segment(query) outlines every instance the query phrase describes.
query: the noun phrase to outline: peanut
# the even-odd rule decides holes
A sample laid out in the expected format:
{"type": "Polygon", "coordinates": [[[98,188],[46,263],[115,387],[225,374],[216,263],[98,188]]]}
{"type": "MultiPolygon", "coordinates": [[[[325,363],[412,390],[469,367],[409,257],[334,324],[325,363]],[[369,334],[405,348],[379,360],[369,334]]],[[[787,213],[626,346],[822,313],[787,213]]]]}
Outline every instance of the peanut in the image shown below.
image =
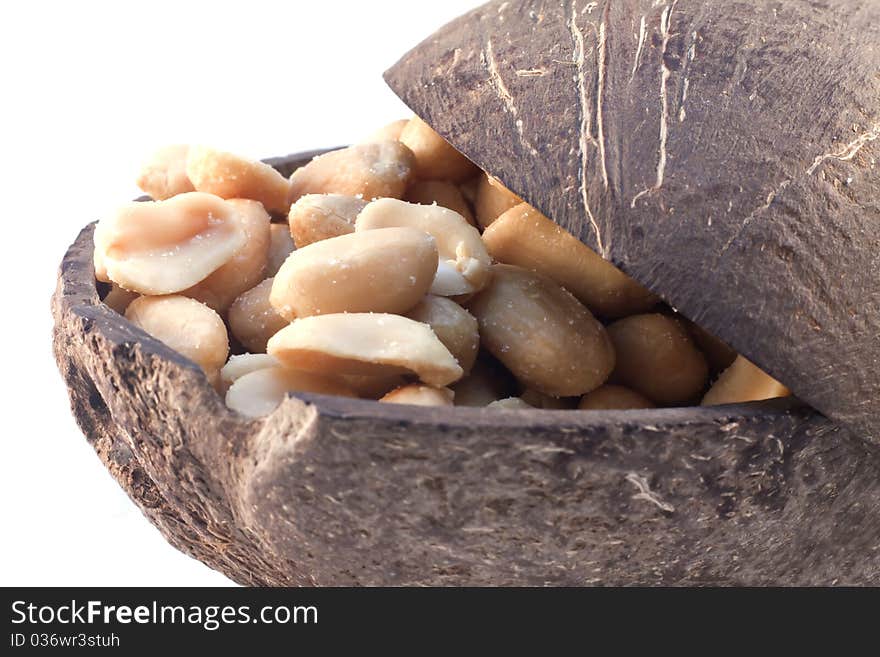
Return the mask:
{"type": "Polygon", "coordinates": [[[290,207],[289,219],[290,232],[297,247],[302,248],[316,242],[354,232],[354,222],[359,212],[366,206],[367,202],[360,198],[338,194],[306,194],[290,207]]]}
{"type": "Polygon", "coordinates": [[[161,149],[154,153],[148,161],[144,164],[136,182],[139,188],[155,200],[164,200],[182,193],[196,191],[187,175],[186,168],[189,146],[185,145],[172,145],[161,149]]]}
{"type": "Polygon", "coordinates": [[[523,398],[513,397],[503,399],[494,401],[488,404],[487,408],[495,410],[532,410],[535,408],[522,399],[523,398]]]}
{"type": "Polygon", "coordinates": [[[398,388],[387,394],[378,401],[388,403],[434,407],[453,406],[454,392],[447,388],[439,388],[417,384],[413,384],[398,388]]]}
{"type": "Polygon", "coordinates": [[[646,409],[655,408],[655,404],[639,393],[622,386],[607,384],[583,396],[579,403],[578,408],[582,410],[613,410],[646,409]]]}
{"type": "Polygon", "coordinates": [[[415,156],[415,168],[417,177],[425,180],[446,180],[452,182],[460,182],[476,174],[478,170],[476,166],[437,133],[426,123],[415,115],[403,129],[399,140],[411,150],[415,156]]]}
{"type": "Polygon", "coordinates": [[[125,290],[114,283],[107,295],[103,298],[103,303],[120,315],[124,315],[128,306],[132,301],[140,296],[138,293],[125,290]]]}
{"type": "Polygon", "coordinates": [[[472,211],[457,185],[444,181],[417,181],[409,187],[405,196],[405,200],[412,203],[427,205],[435,204],[449,209],[461,215],[470,225],[476,225],[472,211]]]}
{"type": "Polygon", "coordinates": [[[258,370],[281,366],[278,360],[267,354],[255,354],[248,353],[240,355],[235,355],[231,356],[225,365],[221,368],[220,373],[221,380],[228,385],[233,383],[240,378],[245,375],[258,370]]]}
{"type": "Polygon", "coordinates": [[[469,373],[475,362],[479,348],[479,337],[477,321],[468,311],[453,301],[444,297],[428,295],[406,315],[413,320],[429,325],[439,339],[455,357],[465,374],[469,373]]]}
{"type": "Polygon", "coordinates": [[[788,389],[742,356],[738,356],[730,367],[725,369],[703,398],[701,405],[708,406],[749,402],[788,396],[790,393],[788,389]]]}
{"type": "Polygon", "coordinates": [[[273,223],[270,227],[270,240],[267,264],[265,274],[266,277],[273,277],[287,258],[295,249],[295,245],[291,236],[290,227],[286,224],[273,223]]]}
{"type": "Polygon", "coordinates": [[[453,356],[427,325],[400,316],[378,313],[356,314],[331,314],[298,319],[269,340],[268,353],[276,357],[287,367],[329,375],[354,375],[377,376],[414,373],[426,384],[443,387],[461,378],[463,372],[453,356]]]}
{"type": "Polygon", "coordinates": [[[299,317],[346,312],[404,313],[417,304],[431,286],[437,267],[437,248],[433,238],[424,232],[410,228],[403,227],[360,232],[317,242],[294,252],[282,266],[274,280],[269,301],[280,315],[289,320],[299,317]]]}
{"type": "Polygon", "coordinates": [[[265,353],[268,339],[290,323],[278,314],[270,303],[270,295],[274,279],[269,278],[238,297],[229,308],[228,316],[229,327],[234,337],[248,350],[255,353],[265,353]]]}
{"type": "Polygon", "coordinates": [[[492,283],[469,303],[469,310],[477,318],[483,345],[510,370],[521,383],[547,395],[561,397],[581,395],[595,389],[605,382],[614,367],[615,353],[605,329],[579,301],[547,277],[509,265],[495,265],[492,283]]]}
{"type": "Polygon", "coordinates": [[[453,386],[456,406],[479,407],[484,407],[495,401],[510,397],[516,393],[517,385],[511,374],[499,363],[492,357],[482,353],[477,359],[470,373],[459,381],[453,386]]]}
{"type": "Polygon", "coordinates": [[[336,379],[318,374],[292,370],[281,367],[271,367],[258,369],[242,376],[233,382],[226,394],[226,406],[244,415],[256,418],[266,416],[278,407],[291,392],[298,392],[352,397],[356,396],[345,384],[336,379]]]}
{"type": "Polygon", "coordinates": [[[508,190],[501,182],[485,173],[481,173],[477,187],[475,203],[475,211],[477,222],[482,229],[486,229],[501,215],[508,210],[522,203],[522,199],[508,190]]]}
{"type": "Polygon", "coordinates": [[[387,124],[366,138],[362,143],[370,143],[390,140],[395,141],[399,141],[402,131],[409,122],[409,119],[400,119],[387,124]]]}

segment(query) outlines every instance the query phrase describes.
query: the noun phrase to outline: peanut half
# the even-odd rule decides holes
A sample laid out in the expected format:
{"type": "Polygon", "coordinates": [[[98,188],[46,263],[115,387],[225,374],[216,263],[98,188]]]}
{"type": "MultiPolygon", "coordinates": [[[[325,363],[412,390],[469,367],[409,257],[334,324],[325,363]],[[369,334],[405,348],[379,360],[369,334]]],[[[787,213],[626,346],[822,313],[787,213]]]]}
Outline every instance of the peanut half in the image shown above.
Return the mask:
{"type": "Polygon", "coordinates": [[[412,228],[402,227],[360,232],[317,242],[293,252],[275,277],[269,301],[280,315],[289,320],[299,317],[346,312],[404,313],[417,304],[430,288],[437,268],[438,256],[435,241],[430,235],[412,228]]]}
{"type": "Polygon", "coordinates": [[[506,188],[500,181],[485,173],[481,173],[476,191],[475,206],[475,211],[477,222],[482,229],[486,229],[500,216],[508,210],[522,203],[522,199],[506,188]]]}
{"type": "Polygon", "coordinates": [[[426,205],[431,205],[435,204],[449,209],[461,215],[470,225],[476,225],[473,214],[469,204],[465,199],[459,187],[446,181],[417,181],[408,188],[405,198],[408,202],[426,205]]]}
{"type": "Polygon", "coordinates": [[[268,340],[276,333],[290,323],[278,314],[269,301],[274,279],[269,278],[238,297],[229,308],[227,317],[232,334],[245,348],[252,352],[259,353],[265,352],[268,340]]]}
{"type": "Polygon", "coordinates": [[[394,199],[383,198],[370,202],[358,215],[355,226],[358,233],[385,228],[407,226],[427,233],[436,239],[439,257],[436,277],[431,287],[431,293],[443,296],[470,294],[483,289],[491,278],[491,260],[478,231],[459,214],[447,208],[414,204],[394,199]]]}
{"type": "Polygon", "coordinates": [[[354,232],[354,222],[359,212],[366,206],[367,202],[360,198],[338,194],[308,194],[298,199],[291,207],[288,218],[290,233],[298,249],[316,242],[354,232]]]}
{"type": "Polygon", "coordinates": [[[165,200],[179,194],[196,191],[186,172],[186,168],[189,146],[185,145],[171,145],[156,151],[143,166],[136,182],[139,188],[155,200],[165,200]]]}
{"type": "Polygon", "coordinates": [[[752,363],[742,356],[738,356],[731,366],[725,369],[703,398],[701,405],[706,406],[749,402],[789,396],[790,392],[785,386],[764,372],[752,363]]]}
{"type": "Polygon", "coordinates": [[[289,393],[296,392],[354,397],[355,393],[339,380],[318,374],[287,369],[282,367],[270,367],[257,369],[240,377],[232,383],[227,392],[225,400],[228,407],[246,416],[258,418],[269,414],[282,403],[289,393]]]}
{"type": "Polygon", "coordinates": [[[480,344],[477,320],[464,308],[450,299],[433,295],[428,295],[406,315],[413,320],[429,325],[439,339],[456,359],[466,374],[470,372],[476,359],[480,344]]]}
{"type": "Polygon", "coordinates": [[[396,315],[376,313],[364,314],[353,313],[322,315],[298,319],[269,340],[268,353],[276,357],[287,367],[330,375],[355,375],[376,376],[415,373],[423,383],[439,387],[446,386],[462,377],[463,372],[453,356],[427,325],[396,315]]]}
{"type": "Polygon", "coordinates": [[[605,382],[614,367],[615,359],[614,349],[604,328],[576,298],[547,277],[509,265],[495,265],[492,283],[467,305],[478,321],[483,346],[505,365],[521,383],[547,395],[558,397],[582,395],[595,389],[605,382]]]}
{"type": "Polygon", "coordinates": [[[454,392],[447,388],[439,388],[417,384],[411,384],[406,386],[395,389],[384,396],[379,401],[385,403],[400,404],[433,407],[453,407],[454,392]]]}
{"type": "Polygon", "coordinates": [[[416,177],[425,180],[445,180],[458,183],[478,173],[477,167],[436,132],[419,117],[414,116],[404,128],[399,137],[401,143],[407,146],[415,156],[416,177]]]}
{"type": "Polygon", "coordinates": [[[199,192],[179,194],[165,201],[128,203],[115,214],[99,222],[94,232],[96,272],[99,266],[105,270],[108,279],[129,290],[150,295],[170,294],[192,287],[230,260],[235,253],[244,246],[247,238],[238,216],[239,209],[216,196],[199,192]]]}
{"type": "Polygon", "coordinates": [[[655,408],[655,404],[650,400],[634,390],[621,386],[607,384],[583,396],[579,403],[578,408],[582,410],[613,410],[646,409],[655,408]]]}
{"type": "Polygon", "coordinates": [[[291,235],[289,226],[285,223],[273,223],[270,227],[270,240],[268,258],[265,273],[265,277],[273,277],[287,258],[295,249],[295,245],[291,235]]]}

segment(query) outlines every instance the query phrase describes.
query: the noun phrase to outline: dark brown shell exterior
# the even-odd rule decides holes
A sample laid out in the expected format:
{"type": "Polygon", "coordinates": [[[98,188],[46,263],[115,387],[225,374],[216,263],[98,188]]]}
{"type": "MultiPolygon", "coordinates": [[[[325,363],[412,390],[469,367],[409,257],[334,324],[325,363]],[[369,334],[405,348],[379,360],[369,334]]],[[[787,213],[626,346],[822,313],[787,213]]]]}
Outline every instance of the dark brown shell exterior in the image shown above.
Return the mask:
{"type": "MultiPolygon", "coordinates": [[[[822,416],[792,400],[729,407],[622,412],[449,410],[388,405],[333,397],[290,398],[266,420],[252,421],[229,411],[198,368],[103,305],[98,299],[92,264],[92,225],[84,229],[63,260],[53,304],[55,356],[69,388],[73,411],[84,434],[115,478],[172,545],[245,585],[293,585],[880,584],[880,456],[822,416]]],[[[272,162],[286,174],[311,156],[304,154],[272,162]]]]}
{"type": "Polygon", "coordinates": [[[729,343],[793,389],[799,397],[873,443],[880,443],[880,64],[880,4],[874,0],[749,0],[577,0],[573,2],[496,0],[452,22],[410,52],[385,75],[390,87],[417,113],[472,160],[690,318],[729,343]]]}

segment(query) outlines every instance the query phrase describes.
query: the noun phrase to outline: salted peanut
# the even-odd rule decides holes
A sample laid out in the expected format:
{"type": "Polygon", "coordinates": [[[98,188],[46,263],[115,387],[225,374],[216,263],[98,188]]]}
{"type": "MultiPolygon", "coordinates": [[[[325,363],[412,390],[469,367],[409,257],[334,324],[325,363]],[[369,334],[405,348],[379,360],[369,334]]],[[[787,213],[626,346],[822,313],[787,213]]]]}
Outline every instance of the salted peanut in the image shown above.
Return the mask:
{"type": "Polygon", "coordinates": [[[368,203],[361,198],[339,194],[308,194],[303,196],[292,205],[288,217],[290,233],[298,249],[316,242],[354,232],[354,223],[358,214],[368,203]]]}
{"type": "Polygon", "coordinates": [[[283,367],[271,367],[259,369],[244,375],[234,381],[227,391],[225,400],[228,407],[244,415],[255,418],[264,416],[269,414],[282,403],[289,393],[296,392],[354,397],[354,392],[337,379],[312,373],[288,369],[283,367]]]}
{"type": "Polygon", "coordinates": [[[749,402],[789,396],[790,392],[785,386],[764,372],[748,360],[742,356],[738,356],[730,367],[725,369],[703,398],[701,405],[708,406],[749,402]]]}
{"type": "Polygon", "coordinates": [[[352,375],[340,375],[339,379],[356,392],[359,397],[366,399],[370,399],[377,400],[394,390],[408,384],[408,377],[395,373],[376,376],[352,375]]]}
{"type": "Polygon", "coordinates": [[[185,145],[171,145],[156,151],[143,166],[136,182],[139,188],[155,200],[164,200],[182,193],[196,191],[187,174],[186,168],[189,146],[185,145]]]}
{"type": "Polygon", "coordinates": [[[503,399],[494,401],[487,405],[487,408],[495,410],[526,410],[533,409],[535,408],[521,398],[515,397],[510,397],[503,399]]]}
{"type": "Polygon", "coordinates": [[[477,407],[484,407],[495,401],[514,396],[517,390],[517,383],[508,370],[495,360],[484,352],[479,356],[470,373],[459,381],[453,386],[456,406],[477,407]]]}
{"type": "Polygon", "coordinates": [[[477,321],[466,309],[448,298],[432,295],[428,295],[406,315],[411,319],[429,325],[439,339],[456,359],[466,375],[472,369],[479,349],[479,335],[477,321]]]}
{"type": "Polygon", "coordinates": [[[524,203],[505,212],[483,232],[483,240],[491,256],[500,262],[515,265],[538,272],[549,277],[570,291],[593,312],[603,317],[614,318],[644,312],[658,303],[659,299],[639,284],[602,258],[572,235],[530,206],[524,203]]]}
{"type": "Polygon", "coordinates": [[[438,262],[437,247],[432,236],[412,228],[402,227],[360,232],[317,242],[296,251],[288,258],[275,277],[270,296],[270,303],[283,318],[290,320],[299,317],[347,312],[405,313],[416,305],[432,285],[438,262]]]}
{"type": "Polygon", "coordinates": [[[545,394],[533,389],[525,389],[519,397],[531,407],[548,410],[571,410],[576,406],[577,400],[569,397],[556,397],[545,394]]]}
{"type": "Polygon", "coordinates": [[[252,288],[265,278],[270,245],[270,230],[271,218],[262,205],[257,201],[240,199],[226,201],[237,210],[237,219],[246,237],[244,245],[234,253],[231,259],[197,284],[180,293],[204,303],[222,315],[225,315],[230,306],[239,295],[252,288]]]}
{"type": "Polygon", "coordinates": [[[727,369],[733,364],[737,357],[737,352],[721,340],[691,321],[679,318],[684,321],[689,334],[706,358],[713,373],[717,374],[727,369]]]}
{"type": "Polygon", "coordinates": [[[452,210],[464,217],[469,224],[475,225],[474,217],[469,205],[458,186],[445,181],[416,181],[409,187],[404,198],[409,202],[424,205],[431,205],[435,204],[452,210]]]}
{"type": "Polygon", "coordinates": [[[653,402],[639,393],[626,387],[610,384],[606,384],[582,397],[577,408],[584,410],[615,410],[648,409],[657,407],[653,402]]]}
{"type": "Polygon", "coordinates": [[[113,283],[111,289],[102,301],[106,305],[119,314],[124,315],[129,304],[134,300],[140,296],[138,293],[129,291],[122,288],[113,283]]]}
{"type": "Polygon", "coordinates": [[[228,385],[233,383],[241,377],[258,370],[276,367],[281,367],[280,361],[267,354],[259,353],[257,354],[247,353],[239,355],[232,355],[220,371],[221,380],[228,385]]]}
{"type": "Polygon", "coordinates": [[[411,384],[394,390],[382,397],[379,401],[383,403],[388,403],[434,407],[453,406],[454,392],[447,388],[440,388],[418,384],[411,384]]]}
{"type": "Polygon", "coordinates": [[[708,378],[708,367],[705,357],[696,347],[681,323],[670,317],[660,314],[641,314],[619,320],[608,327],[608,332],[617,353],[617,363],[612,376],[612,382],[626,386],[642,394],[659,405],[674,405],[692,401],[697,398],[706,386],[708,378]]]}
{"type": "Polygon", "coordinates": [[[295,202],[304,195],[334,193],[359,197],[369,200],[381,197],[401,198],[413,176],[415,158],[408,148],[396,140],[359,144],[317,156],[305,166],[295,171],[290,178],[291,187],[289,201],[295,202]]]}
{"type": "Polygon", "coordinates": [[[351,375],[378,376],[413,373],[424,383],[439,387],[446,386],[460,378],[463,372],[453,356],[427,325],[400,316],[380,313],[340,313],[298,319],[269,340],[267,352],[277,358],[287,367],[330,375],[351,375]]]}
{"type": "Polygon", "coordinates": [[[229,308],[227,315],[230,329],[234,337],[247,349],[252,352],[259,353],[265,352],[268,340],[276,333],[289,324],[288,320],[280,316],[270,303],[270,295],[274,279],[270,278],[265,280],[250,290],[240,295],[229,308]]]}
{"type": "Polygon", "coordinates": [[[281,223],[274,223],[270,225],[270,239],[267,263],[265,273],[265,277],[273,277],[287,258],[296,248],[288,225],[281,223]]]}
{"type": "Polygon", "coordinates": [[[370,143],[391,140],[398,141],[405,126],[409,123],[409,119],[402,119],[391,122],[379,129],[363,140],[363,143],[370,143]]]}
{"type": "Polygon", "coordinates": [[[495,265],[492,283],[469,303],[469,310],[478,320],[482,345],[508,368],[523,385],[554,397],[579,396],[596,388],[605,382],[614,367],[615,353],[605,329],[579,301],[549,278],[520,268],[506,265],[495,265]]]}
{"type": "MultiPolygon", "coordinates": [[[[106,283],[113,283],[109,277],[104,260],[103,251],[96,246],[96,245],[93,252],[93,262],[95,278],[98,281],[106,283]]],[[[93,239],[94,241],[97,236],[97,227],[96,227],[93,239]]]]}
{"type": "Polygon", "coordinates": [[[404,128],[399,138],[400,142],[407,146],[415,155],[415,171],[418,178],[425,180],[445,180],[453,182],[461,182],[476,174],[478,170],[474,164],[444,139],[419,117],[414,116],[404,128]]]}
{"type": "Polygon", "coordinates": [[[191,287],[228,262],[245,244],[247,238],[235,206],[214,195],[191,191],[164,201],[128,203],[112,216],[101,220],[96,227],[94,235],[96,262],[100,261],[108,279],[127,289],[148,295],[161,295],[179,292],[191,287]]]}
{"type": "Polygon", "coordinates": [[[435,237],[439,255],[439,261],[434,282],[431,286],[431,293],[442,296],[451,296],[474,293],[484,288],[491,277],[491,260],[477,230],[456,212],[436,205],[426,206],[388,198],[372,201],[359,214],[355,224],[357,233],[385,228],[407,226],[435,237]]]}
{"type": "Polygon", "coordinates": [[[249,199],[261,202],[267,211],[286,213],[289,208],[289,181],[271,166],[257,160],[253,160],[205,146],[191,146],[187,157],[186,172],[196,190],[211,193],[226,199],[249,199]]]}
{"type": "Polygon", "coordinates": [[[193,361],[210,375],[216,374],[227,360],[228,350],[228,338],[226,328],[220,316],[207,306],[193,299],[178,295],[153,297],[140,297],[129,304],[125,314],[126,319],[179,353],[193,361]]]}
{"type": "Polygon", "coordinates": [[[476,191],[475,210],[477,222],[482,229],[487,229],[500,215],[523,202],[521,198],[506,188],[500,181],[485,173],[481,173],[476,191]]]}

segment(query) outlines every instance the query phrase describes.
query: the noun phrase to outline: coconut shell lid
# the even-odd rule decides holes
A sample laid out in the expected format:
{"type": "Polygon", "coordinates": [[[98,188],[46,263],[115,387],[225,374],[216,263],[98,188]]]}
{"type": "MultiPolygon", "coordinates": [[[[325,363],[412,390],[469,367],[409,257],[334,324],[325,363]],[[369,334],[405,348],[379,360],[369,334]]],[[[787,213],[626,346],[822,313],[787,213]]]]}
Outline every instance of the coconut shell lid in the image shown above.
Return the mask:
{"type": "Polygon", "coordinates": [[[408,106],[474,162],[698,324],[710,330],[789,387],[800,398],[874,444],[880,444],[880,3],[870,0],[831,0],[821,3],[780,0],[730,3],[722,0],[622,0],[559,2],[510,0],[489,3],[453,21],[408,53],[386,73],[386,81],[408,106]]]}

